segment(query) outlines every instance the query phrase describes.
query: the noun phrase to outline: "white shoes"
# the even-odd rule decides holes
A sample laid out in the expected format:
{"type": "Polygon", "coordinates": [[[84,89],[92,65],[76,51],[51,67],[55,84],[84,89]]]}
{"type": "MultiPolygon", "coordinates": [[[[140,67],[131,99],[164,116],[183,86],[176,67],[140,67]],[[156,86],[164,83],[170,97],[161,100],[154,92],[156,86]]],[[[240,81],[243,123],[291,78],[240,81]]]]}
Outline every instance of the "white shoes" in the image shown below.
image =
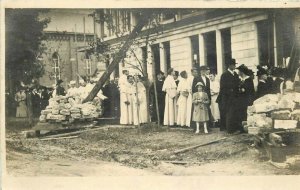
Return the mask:
{"type": "Polygon", "coordinates": [[[199,129],[197,129],[195,133],[195,134],[199,134],[199,129]]]}

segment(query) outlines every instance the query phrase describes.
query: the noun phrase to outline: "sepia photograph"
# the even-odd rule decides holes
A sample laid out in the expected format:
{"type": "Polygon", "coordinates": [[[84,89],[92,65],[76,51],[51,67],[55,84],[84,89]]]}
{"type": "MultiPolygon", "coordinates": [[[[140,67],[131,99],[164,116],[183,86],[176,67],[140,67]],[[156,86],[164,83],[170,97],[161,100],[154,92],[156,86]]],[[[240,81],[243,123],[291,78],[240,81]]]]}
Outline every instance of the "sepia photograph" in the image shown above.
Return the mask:
{"type": "Polygon", "coordinates": [[[4,12],[5,58],[5,158],[4,156],[6,175],[14,177],[82,177],[117,176],[290,176],[300,175],[300,8],[25,8],[4,8],[4,12]]]}

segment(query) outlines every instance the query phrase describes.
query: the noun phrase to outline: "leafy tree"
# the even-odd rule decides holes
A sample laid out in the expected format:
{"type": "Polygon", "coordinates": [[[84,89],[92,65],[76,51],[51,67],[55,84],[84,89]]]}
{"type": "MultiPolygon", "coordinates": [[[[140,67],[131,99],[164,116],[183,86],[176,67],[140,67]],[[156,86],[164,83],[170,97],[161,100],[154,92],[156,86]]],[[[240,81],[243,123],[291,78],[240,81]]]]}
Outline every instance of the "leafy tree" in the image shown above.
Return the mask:
{"type": "Polygon", "coordinates": [[[45,39],[45,35],[43,33],[43,29],[47,27],[47,24],[51,21],[48,18],[44,19],[39,19],[39,14],[48,10],[34,9],[6,9],[5,12],[6,15],[5,20],[5,31],[6,39],[5,43],[6,47],[5,51],[6,65],[6,81],[9,81],[10,92],[13,93],[17,84],[21,81],[25,83],[30,83],[32,79],[41,77],[44,73],[44,67],[39,57],[46,48],[41,42],[45,39]]]}

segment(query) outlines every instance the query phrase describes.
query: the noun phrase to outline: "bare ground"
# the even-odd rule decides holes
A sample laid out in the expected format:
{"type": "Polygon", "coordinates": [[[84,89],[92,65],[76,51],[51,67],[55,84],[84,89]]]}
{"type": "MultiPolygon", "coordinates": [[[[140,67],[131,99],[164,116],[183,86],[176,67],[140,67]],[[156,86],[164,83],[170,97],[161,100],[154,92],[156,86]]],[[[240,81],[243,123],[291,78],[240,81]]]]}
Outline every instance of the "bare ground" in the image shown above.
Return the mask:
{"type": "Polygon", "coordinates": [[[37,138],[31,139],[25,139],[21,133],[21,129],[26,130],[20,125],[16,125],[12,126],[8,124],[6,128],[6,157],[7,171],[9,175],[18,176],[101,176],[106,175],[110,176],[131,175],[183,175],[187,176],[194,175],[239,175],[291,175],[300,174],[298,170],[279,169],[275,167],[268,162],[260,151],[250,146],[253,141],[252,137],[246,134],[242,134],[234,136],[229,136],[222,132],[212,132],[207,135],[203,134],[195,135],[191,130],[185,129],[174,129],[168,130],[164,128],[143,127],[142,130],[123,128],[111,128],[90,132],[81,133],[78,138],[43,141],[37,138]],[[223,137],[230,137],[220,142],[197,148],[181,154],[174,154],[175,150],[203,143],[222,138],[223,137]],[[182,164],[172,164],[173,160],[182,164]]]}

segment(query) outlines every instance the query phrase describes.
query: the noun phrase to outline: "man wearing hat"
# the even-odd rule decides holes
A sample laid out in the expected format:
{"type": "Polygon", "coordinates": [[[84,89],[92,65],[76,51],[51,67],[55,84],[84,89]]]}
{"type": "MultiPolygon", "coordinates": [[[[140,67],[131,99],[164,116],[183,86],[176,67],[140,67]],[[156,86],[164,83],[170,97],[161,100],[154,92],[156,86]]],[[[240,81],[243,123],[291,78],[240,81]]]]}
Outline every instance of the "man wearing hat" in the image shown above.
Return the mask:
{"type": "Polygon", "coordinates": [[[66,92],[63,86],[63,80],[59,79],[57,82],[56,93],[57,96],[61,96],[59,95],[64,96],[66,95],[66,92]]]}
{"type": "MultiPolygon", "coordinates": [[[[164,116],[165,101],[165,93],[162,89],[164,82],[164,73],[161,71],[160,70],[157,74],[156,84],[157,96],[158,108],[159,112],[160,124],[162,124],[164,116]]],[[[156,108],[155,96],[154,89],[154,85],[152,84],[150,88],[150,92],[151,100],[153,106],[152,107],[152,121],[158,121],[157,117],[156,108]]]]}
{"type": "Polygon", "coordinates": [[[244,130],[242,125],[242,121],[247,121],[247,108],[253,104],[255,90],[254,89],[254,85],[253,80],[250,76],[252,73],[250,69],[243,64],[238,67],[237,68],[240,79],[239,87],[237,97],[235,100],[236,114],[235,113],[236,117],[237,120],[238,118],[236,131],[238,131],[243,132],[244,130]]]}
{"type": "Polygon", "coordinates": [[[219,95],[216,101],[219,103],[220,115],[220,130],[227,130],[227,132],[232,133],[232,129],[236,128],[235,108],[233,104],[237,94],[239,85],[239,79],[238,75],[234,71],[236,67],[236,61],[237,60],[233,59],[228,63],[227,62],[228,68],[221,76],[220,83],[220,90],[219,95]]]}
{"type": "Polygon", "coordinates": [[[259,79],[255,98],[257,99],[267,94],[272,93],[272,86],[268,82],[268,78],[267,74],[268,76],[267,70],[266,70],[262,67],[261,66],[257,66],[257,71],[258,81],[259,79]]]}

